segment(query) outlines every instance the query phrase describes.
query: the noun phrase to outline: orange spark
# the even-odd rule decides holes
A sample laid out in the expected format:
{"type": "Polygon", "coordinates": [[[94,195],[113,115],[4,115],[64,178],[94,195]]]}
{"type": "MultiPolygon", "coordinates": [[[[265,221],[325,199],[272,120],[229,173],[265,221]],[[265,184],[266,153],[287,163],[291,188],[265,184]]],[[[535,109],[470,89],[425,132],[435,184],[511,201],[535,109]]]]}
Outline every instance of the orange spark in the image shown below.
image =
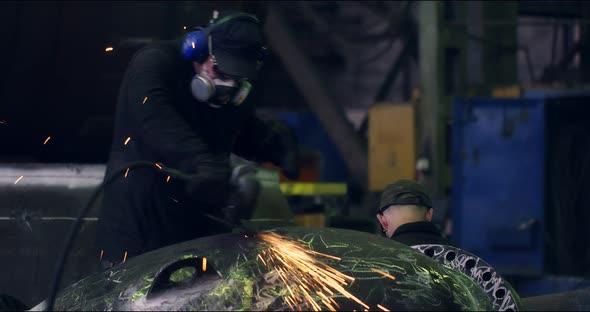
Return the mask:
{"type": "Polygon", "coordinates": [[[125,251],[123,262],[124,264],[126,261],[127,255],[127,251],[125,251]]]}
{"type": "Polygon", "coordinates": [[[320,298],[321,296],[323,300],[321,301],[332,311],[336,311],[336,310],[330,303],[330,301],[328,297],[324,295],[321,291],[317,291],[318,295],[320,295],[320,298]]]}
{"type": "Polygon", "coordinates": [[[51,136],[48,136],[44,142],[43,145],[45,145],[51,138],[51,136]]]}
{"type": "Polygon", "coordinates": [[[195,44],[196,43],[192,42],[192,48],[195,49],[195,44]]]}
{"type": "Polygon", "coordinates": [[[202,259],[202,271],[205,272],[207,268],[207,260],[204,256],[202,259]]]}
{"type": "Polygon", "coordinates": [[[105,48],[105,52],[109,52],[113,51],[114,48],[109,46],[110,47],[107,47],[105,48]]]}
{"type": "Polygon", "coordinates": [[[16,184],[25,176],[21,176],[13,183],[16,184]]]}
{"type": "Polygon", "coordinates": [[[379,304],[377,304],[377,308],[378,307],[382,310],[387,312],[391,311],[389,310],[388,309],[384,307],[379,304]]]}
{"type": "Polygon", "coordinates": [[[311,250],[309,250],[309,252],[315,254],[330,258],[340,261],[341,259],[341,258],[325,254],[321,253],[311,250]]]}
{"type": "Polygon", "coordinates": [[[159,168],[161,171],[162,167],[162,166],[157,163],[155,163],[155,166],[159,168]]]}
{"type": "Polygon", "coordinates": [[[258,254],[258,258],[263,262],[265,266],[267,266],[266,262],[264,260],[260,255],[261,254],[258,254]]]}
{"type": "Polygon", "coordinates": [[[127,168],[124,176],[126,178],[129,172],[129,168],[127,168]]]}
{"type": "Polygon", "coordinates": [[[172,178],[169,176],[167,176],[166,180],[167,184],[170,180],[172,178]]]}
{"type": "Polygon", "coordinates": [[[323,288],[326,292],[328,292],[332,297],[334,294],[330,289],[325,287],[324,285],[323,288]]]}
{"type": "Polygon", "coordinates": [[[183,30],[186,30],[188,28],[185,26],[183,26],[183,30]]]}
{"type": "Polygon", "coordinates": [[[379,270],[375,268],[371,268],[372,271],[380,274],[393,280],[395,280],[397,279],[393,276],[383,271],[379,270]]]}
{"type": "Polygon", "coordinates": [[[330,297],[329,300],[331,302],[338,308],[340,308],[340,307],[334,299],[330,297]]]}
{"type": "Polygon", "coordinates": [[[99,258],[99,261],[102,261],[103,255],[103,250],[101,250],[99,258]]]}
{"type": "Polygon", "coordinates": [[[124,145],[127,145],[131,138],[132,137],[129,137],[125,140],[124,145]]]}
{"type": "Polygon", "coordinates": [[[289,297],[285,297],[287,302],[287,303],[293,312],[294,310],[295,312],[295,308],[294,305],[296,305],[296,303],[292,301],[294,300],[289,297]]]}
{"type": "Polygon", "coordinates": [[[311,250],[305,245],[285,238],[273,232],[259,234],[260,238],[271,246],[257,256],[265,266],[277,274],[288,290],[290,295],[285,297],[285,301],[291,308],[299,302],[305,304],[308,308],[318,311],[325,309],[318,304],[322,304],[330,310],[335,310],[338,305],[331,297],[336,293],[356,302],[368,310],[370,307],[343,288],[356,279],[342,273],[325,263],[316,259],[316,255],[340,262],[341,258],[311,250]],[[329,298],[325,293],[330,294],[329,298]]]}
{"type": "Polygon", "coordinates": [[[146,96],[143,101],[142,104],[145,104],[148,99],[148,97],[146,96]]]}

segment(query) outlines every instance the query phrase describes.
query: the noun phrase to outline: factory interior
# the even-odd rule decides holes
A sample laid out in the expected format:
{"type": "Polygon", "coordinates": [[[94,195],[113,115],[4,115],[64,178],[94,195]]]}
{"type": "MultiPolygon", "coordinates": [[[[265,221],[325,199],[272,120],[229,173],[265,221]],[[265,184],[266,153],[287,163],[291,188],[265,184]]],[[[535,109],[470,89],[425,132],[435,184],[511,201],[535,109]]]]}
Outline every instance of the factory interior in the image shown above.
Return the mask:
{"type": "MultiPolygon", "coordinates": [[[[299,148],[297,177],[289,177],[280,166],[267,160],[255,163],[257,169],[270,175],[269,189],[280,190],[277,200],[258,200],[252,214],[269,219],[284,203],[293,233],[346,233],[337,246],[369,237],[377,249],[389,243],[376,216],[385,187],[398,180],[412,180],[425,187],[432,200],[432,223],[462,250],[483,260],[517,300],[514,305],[494,305],[494,311],[527,310],[526,298],[552,298],[528,306],[559,310],[590,310],[590,226],[583,224],[590,219],[590,178],[584,175],[590,168],[590,105],[590,47],[590,1],[226,1],[0,1],[1,62],[0,149],[0,291],[23,304],[19,309],[35,307],[54,292],[96,275],[104,254],[95,247],[102,197],[100,189],[113,145],[135,144],[131,134],[125,142],[114,142],[117,102],[123,78],[133,56],[144,47],[162,40],[183,38],[196,27],[208,24],[214,11],[238,11],[256,15],[262,24],[266,46],[264,61],[248,98],[260,120],[279,120],[291,130],[299,148]]],[[[376,300],[372,292],[364,298],[354,282],[346,289],[364,303],[349,309],[383,310],[430,309],[419,296],[396,301],[393,295],[376,300]]],[[[284,310],[349,310],[339,299],[312,297],[302,287],[300,303],[284,279],[290,297],[283,302],[284,310]]],[[[149,306],[90,306],[98,302],[82,291],[75,294],[79,305],[68,306],[64,295],[55,302],[57,310],[145,309],[149,306]]],[[[280,299],[264,305],[256,293],[248,305],[202,306],[198,310],[275,310],[280,299]]],[[[347,253],[325,244],[324,252],[345,261],[347,253]]],[[[381,286],[398,275],[379,267],[381,286]]],[[[149,304],[148,299],[131,296],[130,302],[149,304]]],[[[115,305],[125,292],[117,290],[113,294],[115,305]]],[[[125,254],[121,267],[134,265],[125,254]]],[[[226,265],[208,255],[210,265],[226,265]]],[[[273,236],[265,236],[269,244],[282,241],[273,236]]],[[[343,272],[362,281],[362,275],[343,272]]],[[[211,122],[232,123],[219,117],[211,122]]]]}

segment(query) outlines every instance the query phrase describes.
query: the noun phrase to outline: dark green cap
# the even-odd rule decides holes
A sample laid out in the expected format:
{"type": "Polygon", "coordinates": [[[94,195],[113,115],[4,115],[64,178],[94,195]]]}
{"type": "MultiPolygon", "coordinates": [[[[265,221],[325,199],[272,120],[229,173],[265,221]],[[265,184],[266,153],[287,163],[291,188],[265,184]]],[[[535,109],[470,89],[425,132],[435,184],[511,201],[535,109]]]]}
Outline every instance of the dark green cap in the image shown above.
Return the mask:
{"type": "Polygon", "coordinates": [[[386,208],[392,205],[420,205],[428,208],[432,208],[432,201],[425,188],[420,184],[411,180],[399,180],[386,187],[382,194],[378,213],[381,215],[386,208]]]}

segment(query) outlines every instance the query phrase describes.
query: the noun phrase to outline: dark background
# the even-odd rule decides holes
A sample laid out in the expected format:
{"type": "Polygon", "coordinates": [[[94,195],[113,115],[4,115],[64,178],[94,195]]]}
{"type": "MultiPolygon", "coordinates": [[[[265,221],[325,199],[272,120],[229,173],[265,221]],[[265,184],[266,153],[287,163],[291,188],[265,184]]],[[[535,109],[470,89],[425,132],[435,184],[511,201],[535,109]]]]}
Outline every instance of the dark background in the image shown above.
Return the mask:
{"type": "MultiPolygon", "coordinates": [[[[189,27],[203,25],[207,22],[213,9],[241,9],[264,16],[264,11],[255,4],[244,7],[240,1],[217,2],[165,1],[37,1],[2,1],[0,5],[0,27],[2,42],[0,53],[0,66],[2,70],[0,86],[0,120],[1,162],[21,162],[25,161],[54,162],[105,163],[108,152],[117,93],[124,70],[133,53],[141,46],[153,40],[173,38],[184,34],[183,26],[189,27]],[[107,46],[115,47],[112,52],[104,52],[107,46]],[[52,136],[47,145],[42,144],[48,136],[52,136]]],[[[255,88],[252,96],[260,107],[272,105],[283,107],[303,106],[293,87],[289,88],[290,81],[273,54],[268,59],[262,75],[264,82],[280,81],[282,91],[275,101],[269,100],[275,87],[255,88]]]]}

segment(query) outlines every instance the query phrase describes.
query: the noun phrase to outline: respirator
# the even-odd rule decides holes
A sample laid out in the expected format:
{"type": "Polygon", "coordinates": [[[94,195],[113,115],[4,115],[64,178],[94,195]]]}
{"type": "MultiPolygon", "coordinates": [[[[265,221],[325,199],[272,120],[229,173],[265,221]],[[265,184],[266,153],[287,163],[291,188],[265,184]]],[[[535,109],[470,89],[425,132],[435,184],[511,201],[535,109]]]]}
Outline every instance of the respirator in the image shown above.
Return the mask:
{"type": "Polygon", "coordinates": [[[195,75],[191,81],[191,91],[194,98],[198,101],[208,103],[211,107],[218,108],[228,105],[239,106],[247,97],[252,87],[250,83],[246,79],[226,81],[219,79],[211,79],[204,70],[201,74],[195,75]]]}

